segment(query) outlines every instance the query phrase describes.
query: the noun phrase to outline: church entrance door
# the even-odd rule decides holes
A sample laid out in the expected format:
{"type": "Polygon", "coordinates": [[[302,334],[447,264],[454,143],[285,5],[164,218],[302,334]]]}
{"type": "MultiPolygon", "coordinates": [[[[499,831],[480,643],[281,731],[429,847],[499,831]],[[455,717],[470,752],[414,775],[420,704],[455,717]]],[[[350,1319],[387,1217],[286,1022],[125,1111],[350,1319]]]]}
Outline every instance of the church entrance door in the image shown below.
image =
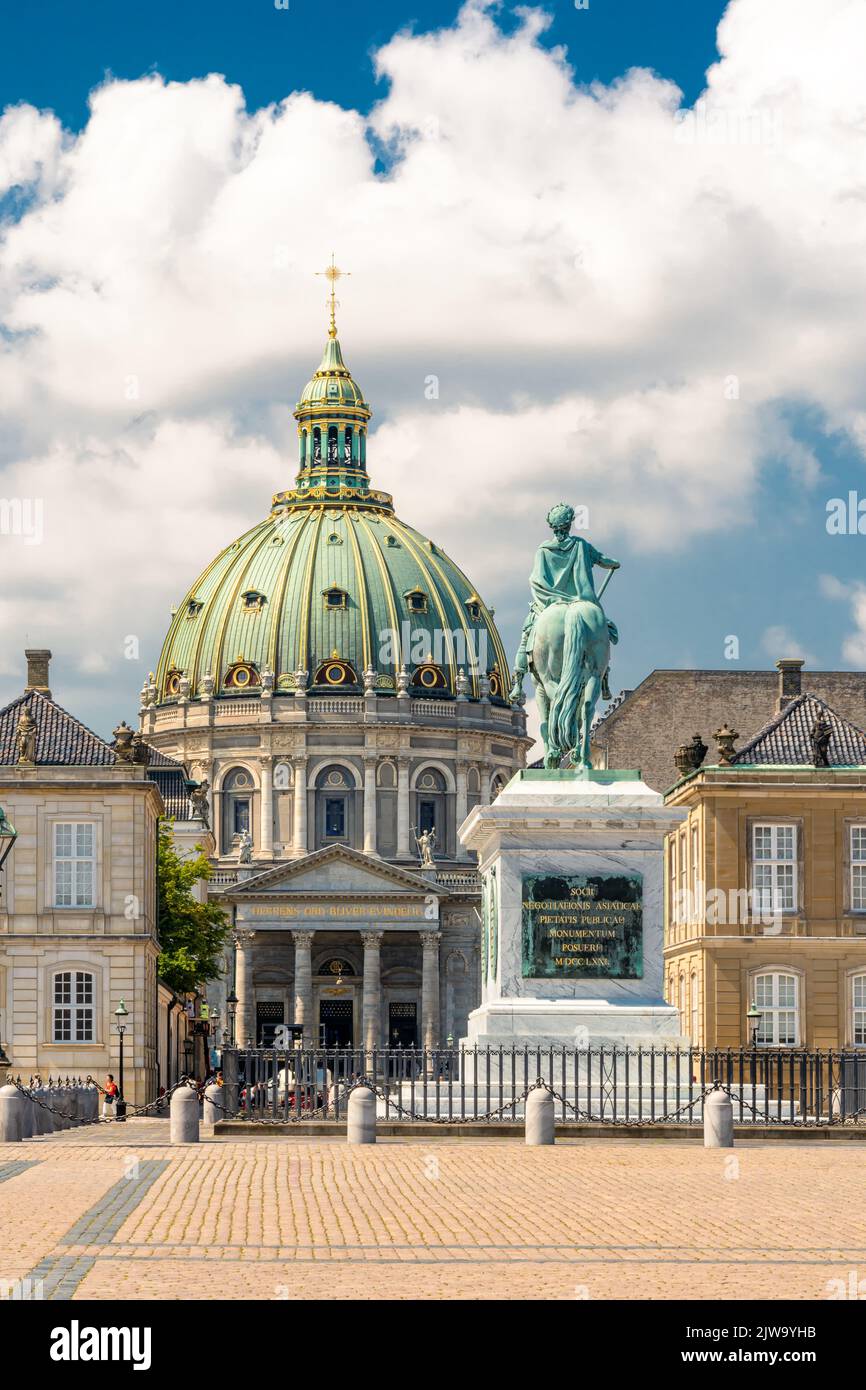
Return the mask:
{"type": "Polygon", "coordinates": [[[391,1002],[389,1006],[389,1017],[388,1038],[390,1047],[416,1048],[418,1044],[417,1015],[417,1005],[413,1002],[391,1002]]]}
{"type": "Polygon", "coordinates": [[[353,1028],[353,999],[320,1000],[319,1015],[320,1045],[330,1048],[350,1048],[354,1045],[353,1028]]]}

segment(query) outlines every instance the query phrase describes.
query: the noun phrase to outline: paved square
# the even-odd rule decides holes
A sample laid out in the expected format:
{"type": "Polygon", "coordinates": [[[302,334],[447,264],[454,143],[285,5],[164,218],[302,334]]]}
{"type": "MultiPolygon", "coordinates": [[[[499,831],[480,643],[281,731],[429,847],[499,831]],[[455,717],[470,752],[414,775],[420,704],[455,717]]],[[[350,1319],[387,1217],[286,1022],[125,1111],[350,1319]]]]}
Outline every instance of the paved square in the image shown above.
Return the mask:
{"type": "Polygon", "coordinates": [[[866,1148],[858,1143],[744,1144],[732,1151],[708,1151],[694,1141],[575,1140],[536,1150],[510,1140],[395,1139],[352,1149],[344,1141],[306,1137],[215,1138],[182,1148],[169,1146],[166,1120],[134,1120],[126,1124],[0,1146],[0,1279],[41,1278],[45,1298],[272,1298],[539,1299],[672,1298],[828,1298],[832,1280],[866,1279],[866,1148]]]}

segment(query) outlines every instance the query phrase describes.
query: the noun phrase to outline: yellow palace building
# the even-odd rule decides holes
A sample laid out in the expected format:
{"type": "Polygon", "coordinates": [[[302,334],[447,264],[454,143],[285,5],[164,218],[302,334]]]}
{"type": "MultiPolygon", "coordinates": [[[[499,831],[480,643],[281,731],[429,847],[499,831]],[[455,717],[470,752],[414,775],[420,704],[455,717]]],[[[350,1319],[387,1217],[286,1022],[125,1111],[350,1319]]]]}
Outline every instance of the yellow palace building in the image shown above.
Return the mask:
{"type": "Polygon", "coordinates": [[[739,750],[733,749],[739,734],[724,726],[717,735],[718,751],[714,765],[701,766],[706,750],[699,739],[680,750],[678,765],[684,774],[666,795],[666,804],[688,810],[688,817],[667,840],[665,938],[666,997],[680,1009],[682,1029],[697,1047],[828,1048],[866,1048],[866,734],[812,694],[803,693],[786,700],[773,719],[739,750]]]}

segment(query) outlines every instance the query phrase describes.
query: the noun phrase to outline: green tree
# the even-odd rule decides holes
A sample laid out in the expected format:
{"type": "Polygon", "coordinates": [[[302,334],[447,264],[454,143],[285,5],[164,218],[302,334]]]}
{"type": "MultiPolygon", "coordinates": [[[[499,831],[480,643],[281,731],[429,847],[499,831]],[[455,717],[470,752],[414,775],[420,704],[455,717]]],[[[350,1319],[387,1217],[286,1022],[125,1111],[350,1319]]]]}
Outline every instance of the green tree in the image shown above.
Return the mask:
{"type": "Polygon", "coordinates": [[[222,951],[228,938],[229,923],[223,909],[217,904],[197,901],[192,892],[196,884],[210,877],[210,864],[201,850],[194,857],[182,858],[173,841],[170,821],[161,821],[158,836],[158,932],[161,949],[158,964],[160,978],[178,994],[190,992],[200,983],[216,977],[222,951]]]}

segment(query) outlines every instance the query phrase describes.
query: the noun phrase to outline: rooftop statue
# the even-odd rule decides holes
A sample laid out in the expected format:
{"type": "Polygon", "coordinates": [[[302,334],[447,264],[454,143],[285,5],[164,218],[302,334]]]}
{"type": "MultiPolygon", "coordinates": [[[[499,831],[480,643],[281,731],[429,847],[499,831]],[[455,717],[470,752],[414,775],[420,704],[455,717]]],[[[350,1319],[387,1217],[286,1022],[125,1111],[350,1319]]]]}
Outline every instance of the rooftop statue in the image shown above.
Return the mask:
{"type": "Polygon", "coordinates": [[[591,769],[590,730],[599,695],[610,700],[608,677],[611,644],[619,641],[616,626],[606,618],[600,602],[605,585],[597,596],[592,572],[595,566],[614,571],[620,563],[602,554],[588,541],[570,533],[575,510],[562,502],[553,507],[546,517],[554,537],[538,546],[530,580],[532,598],[516,659],[511,700],[520,699],[527,670],[532,674],[540,713],[545,768],[557,768],[567,754],[576,767],[591,769]]]}

